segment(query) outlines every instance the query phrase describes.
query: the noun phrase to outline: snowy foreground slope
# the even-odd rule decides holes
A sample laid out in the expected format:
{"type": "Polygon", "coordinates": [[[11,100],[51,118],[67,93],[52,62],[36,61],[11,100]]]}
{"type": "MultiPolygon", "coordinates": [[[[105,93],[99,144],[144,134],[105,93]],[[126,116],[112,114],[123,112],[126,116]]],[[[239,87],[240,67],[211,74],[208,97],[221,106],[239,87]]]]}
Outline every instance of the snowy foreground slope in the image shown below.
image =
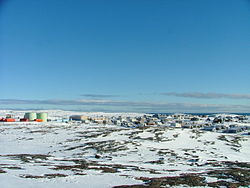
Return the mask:
{"type": "MultiPolygon", "coordinates": [[[[0,182],[2,188],[16,188],[53,187],[68,188],[73,186],[77,188],[90,187],[102,188],[115,187],[167,187],[174,186],[178,187],[189,186],[210,186],[219,187],[220,185],[237,187],[249,185],[250,169],[250,135],[234,134],[227,134],[212,132],[205,132],[198,129],[183,129],[163,127],[126,128],[113,125],[105,125],[55,122],[40,123],[30,122],[6,123],[0,122],[0,182]]],[[[53,111],[49,112],[51,117],[66,116],[70,115],[74,112],[53,111]]],[[[135,116],[140,114],[129,114],[135,116]]]]}

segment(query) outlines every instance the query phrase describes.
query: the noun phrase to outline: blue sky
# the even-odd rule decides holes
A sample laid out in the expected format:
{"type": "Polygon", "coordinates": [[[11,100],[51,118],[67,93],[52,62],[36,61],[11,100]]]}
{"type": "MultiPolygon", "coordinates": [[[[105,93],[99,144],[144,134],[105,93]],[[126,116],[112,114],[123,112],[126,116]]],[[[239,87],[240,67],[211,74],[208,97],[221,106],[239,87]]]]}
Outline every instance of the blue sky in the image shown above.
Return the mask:
{"type": "Polygon", "coordinates": [[[28,108],[41,109],[51,108],[90,111],[123,111],[148,112],[250,112],[250,89],[249,85],[250,75],[250,1],[246,0],[130,0],[40,0],[0,0],[0,80],[1,87],[0,98],[0,108],[24,109],[28,108]]]}

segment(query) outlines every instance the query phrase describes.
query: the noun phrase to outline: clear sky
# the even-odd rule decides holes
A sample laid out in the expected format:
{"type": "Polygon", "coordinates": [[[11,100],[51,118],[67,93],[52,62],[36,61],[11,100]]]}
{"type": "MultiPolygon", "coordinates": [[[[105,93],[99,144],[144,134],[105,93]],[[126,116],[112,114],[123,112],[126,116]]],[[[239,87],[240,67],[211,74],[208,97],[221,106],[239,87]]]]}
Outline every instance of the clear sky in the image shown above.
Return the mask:
{"type": "Polygon", "coordinates": [[[38,109],[43,108],[64,109],[88,111],[119,111],[154,112],[250,112],[250,1],[246,0],[72,0],[0,0],[0,108],[22,109],[31,108],[38,109]]]}

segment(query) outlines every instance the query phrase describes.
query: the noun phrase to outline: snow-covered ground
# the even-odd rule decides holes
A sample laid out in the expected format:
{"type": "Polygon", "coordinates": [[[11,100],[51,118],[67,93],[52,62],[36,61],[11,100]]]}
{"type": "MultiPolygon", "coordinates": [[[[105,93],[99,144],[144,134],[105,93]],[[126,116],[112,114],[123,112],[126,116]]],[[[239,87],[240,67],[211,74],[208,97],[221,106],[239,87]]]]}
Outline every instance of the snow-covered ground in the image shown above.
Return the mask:
{"type": "MultiPolygon", "coordinates": [[[[22,122],[8,123],[0,122],[0,177],[1,187],[6,188],[61,187],[62,188],[73,187],[99,187],[103,188],[121,185],[143,184],[143,178],[166,177],[171,177],[178,176],[189,173],[203,173],[213,169],[222,169],[225,161],[236,162],[246,162],[248,165],[250,161],[250,139],[249,135],[235,134],[225,134],[213,132],[205,132],[198,129],[183,129],[163,127],[128,128],[112,125],[106,125],[52,122],[43,123],[29,122],[22,122]]],[[[52,120],[58,117],[67,117],[73,114],[85,114],[79,112],[53,111],[49,111],[49,115],[52,120]]],[[[91,116],[98,116],[102,115],[109,116],[139,116],[144,114],[108,113],[85,113],[91,116]]],[[[11,112],[17,116],[22,116],[25,112],[11,112]]],[[[0,116],[10,112],[1,110],[0,116]]],[[[206,181],[215,181],[212,177],[206,181]]]]}

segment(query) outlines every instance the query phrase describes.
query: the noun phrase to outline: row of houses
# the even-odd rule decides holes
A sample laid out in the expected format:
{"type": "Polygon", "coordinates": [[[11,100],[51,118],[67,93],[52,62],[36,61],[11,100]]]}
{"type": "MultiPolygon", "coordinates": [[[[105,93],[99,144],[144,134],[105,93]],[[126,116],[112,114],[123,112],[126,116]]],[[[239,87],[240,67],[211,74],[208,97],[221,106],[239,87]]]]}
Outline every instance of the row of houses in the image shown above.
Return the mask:
{"type": "Polygon", "coordinates": [[[134,127],[155,126],[165,126],[179,128],[197,128],[201,129],[205,131],[218,131],[232,133],[238,132],[245,131],[250,129],[250,120],[248,117],[238,116],[232,115],[234,116],[208,115],[203,115],[181,114],[174,114],[170,115],[162,114],[144,114],[146,115],[135,117],[124,117],[120,116],[116,117],[115,116],[111,117],[99,116],[101,117],[92,117],[88,116],[74,115],[69,117],[69,121],[76,121],[88,124],[88,123],[105,124],[116,125],[126,127],[134,127]]]}
{"type": "Polygon", "coordinates": [[[157,126],[165,126],[169,127],[180,128],[201,129],[205,131],[218,131],[222,132],[233,133],[245,131],[249,131],[250,120],[250,116],[236,115],[226,115],[222,114],[212,115],[208,115],[200,114],[202,115],[186,114],[144,114],[136,116],[124,115],[108,115],[110,116],[102,115],[95,116],[81,115],[72,115],[69,117],[58,116],[52,115],[55,119],[48,119],[48,113],[44,112],[26,112],[23,117],[19,117],[15,118],[12,114],[7,114],[5,118],[0,118],[0,121],[7,122],[12,122],[16,121],[23,122],[31,121],[42,122],[53,121],[66,122],[77,122],[85,124],[91,124],[89,123],[98,124],[104,124],[121,126],[126,127],[134,127],[157,126]]]}

